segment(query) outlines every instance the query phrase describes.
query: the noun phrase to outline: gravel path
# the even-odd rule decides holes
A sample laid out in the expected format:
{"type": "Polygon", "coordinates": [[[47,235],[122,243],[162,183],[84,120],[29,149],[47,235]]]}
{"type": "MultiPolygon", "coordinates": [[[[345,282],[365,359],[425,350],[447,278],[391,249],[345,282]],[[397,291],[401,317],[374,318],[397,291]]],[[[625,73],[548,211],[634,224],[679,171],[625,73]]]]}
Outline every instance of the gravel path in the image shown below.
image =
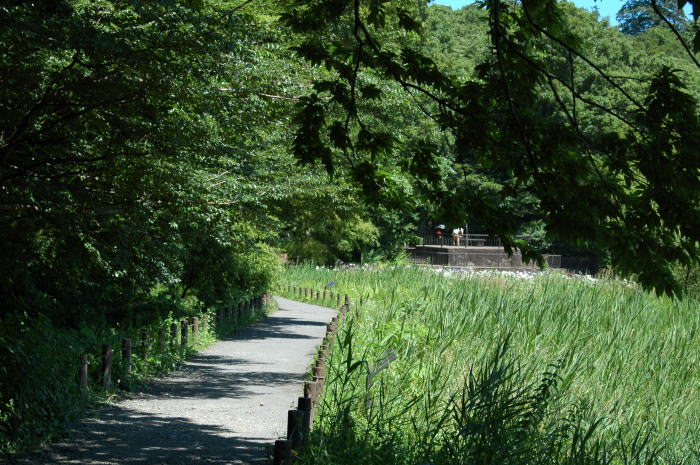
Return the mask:
{"type": "Polygon", "coordinates": [[[17,464],[129,464],[157,465],[162,464],[268,464],[270,448],[274,440],[286,434],[287,411],[301,394],[304,376],[325,333],[325,326],[336,313],[333,309],[276,298],[281,309],[263,321],[243,329],[233,338],[222,341],[192,358],[182,369],[154,382],[146,392],[130,395],[127,399],[94,412],[94,418],[83,419],[67,439],[53,444],[37,454],[17,460],[17,464]]]}

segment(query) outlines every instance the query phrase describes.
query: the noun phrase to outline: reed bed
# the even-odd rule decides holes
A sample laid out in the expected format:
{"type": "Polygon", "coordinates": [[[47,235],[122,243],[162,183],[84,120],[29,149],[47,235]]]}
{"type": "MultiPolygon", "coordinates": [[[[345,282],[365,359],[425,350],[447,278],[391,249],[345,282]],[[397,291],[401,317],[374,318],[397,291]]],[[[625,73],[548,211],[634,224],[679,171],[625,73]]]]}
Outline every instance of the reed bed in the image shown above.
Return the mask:
{"type": "Polygon", "coordinates": [[[330,364],[326,389],[317,415],[314,442],[302,459],[309,463],[398,464],[509,463],[585,464],[700,463],[700,307],[697,301],[657,297],[629,283],[605,280],[593,282],[573,279],[556,273],[543,273],[530,280],[498,275],[448,275],[421,268],[400,266],[338,270],[304,266],[288,268],[281,279],[280,290],[292,285],[319,289],[331,282],[333,291],[351,295],[355,307],[341,329],[330,364]]]}

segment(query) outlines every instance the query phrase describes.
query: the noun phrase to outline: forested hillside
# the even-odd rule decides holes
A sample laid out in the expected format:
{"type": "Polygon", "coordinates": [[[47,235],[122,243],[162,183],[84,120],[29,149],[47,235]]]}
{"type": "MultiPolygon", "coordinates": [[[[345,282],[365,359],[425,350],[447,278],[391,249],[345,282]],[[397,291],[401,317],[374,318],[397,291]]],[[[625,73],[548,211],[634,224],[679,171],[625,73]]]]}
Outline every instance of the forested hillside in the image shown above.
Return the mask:
{"type": "MultiPolygon", "coordinates": [[[[24,447],[66,419],[50,405],[78,404],[70,393],[59,399],[32,391],[50,392],[56,387],[35,382],[44,361],[25,362],[39,333],[81,334],[134,326],[231,304],[269,290],[282,266],[282,260],[327,264],[393,257],[426,220],[477,224],[500,236],[509,251],[518,246],[529,259],[554,246],[595,247],[614,270],[662,293],[681,294],[700,258],[699,127],[696,108],[700,75],[691,47],[693,30],[676,31],[661,23],[630,35],[568,2],[538,1],[531,5],[490,1],[456,10],[419,1],[197,1],[41,0],[5,2],[0,8],[0,236],[4,242],[0,260],[0,450],[24,447]],[[17,424],[36,421],[35,437],[17,437],[17,424]],[[531,243],[515,237],[527,232],[531,243]]],[[[53,357],[72,356],[80,339],[64,345],[57,335],[53,357]]],[[[53,382],[72,386],[74,373],[62,373],[53,382]]]]}

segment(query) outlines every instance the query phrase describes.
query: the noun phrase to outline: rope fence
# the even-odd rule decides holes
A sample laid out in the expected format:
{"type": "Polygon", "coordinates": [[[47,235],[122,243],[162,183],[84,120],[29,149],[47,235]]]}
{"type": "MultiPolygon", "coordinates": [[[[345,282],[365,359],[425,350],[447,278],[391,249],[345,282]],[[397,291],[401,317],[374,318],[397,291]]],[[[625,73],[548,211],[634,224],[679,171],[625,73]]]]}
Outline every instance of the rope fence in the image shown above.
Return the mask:
{"type": "Polygon", "coordinates": [[[120,342],[120,350],[114,347],[114,342],[102,343],[99,355],[85,352],[80,355],[77,373],[77,382],[80,392],[86,394],[90,391],[90,364],[91,354],[99,363],[99,370],[97,384],[98,389],[112,390],[115,386],[127,390],[132,377],[132,368],[137,360],[148,365],[150,355],[181,352],[185,353],[199,344],[202,333],[221,331],[228,325],[238,328],[245,322],[254,319],[257,312],[261,311],[271,300],[271,295],[266,293],[258,297],[220,308],[214,312],[205,312],[199,316],[193,316],[171,323],[169,329],[162,325],[158,329],[157,338],[151,338],[151,329],[143,329],[133,332],[136,336],[135,347],[130,337],[121,337],[120,342]],[[114,350],[119,351],[119,358],[115,360],[114,350]],[[115,379],[115,368],[119,369],[119,377],[115,379]]]}

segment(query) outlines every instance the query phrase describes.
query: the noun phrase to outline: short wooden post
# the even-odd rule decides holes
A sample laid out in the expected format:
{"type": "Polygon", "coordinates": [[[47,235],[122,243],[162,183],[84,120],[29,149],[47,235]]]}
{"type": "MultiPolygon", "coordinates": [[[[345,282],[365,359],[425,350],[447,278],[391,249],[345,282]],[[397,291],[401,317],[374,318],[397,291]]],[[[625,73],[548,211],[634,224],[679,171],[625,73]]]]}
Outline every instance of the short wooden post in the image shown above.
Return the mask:
{"type": "Polygon", "coordinates": [[[81,393],[87,392],[88,388],[88,354],[82,354],[80,358],[80,365],[78,374],[79,382],[79,389],[81,393]]]}
{"type": "Polygon", "coordinates": [[[122,346],[121,350],[122,362],[124,366],[124,371],[125,377],[129,377],[131,374],[131,356],[132,354],[131,339],[125,337],[122,341],[122,346]]]}
{"type": "Polygon", "coordinates": [[[192,328],[192,334],[193,344],[195,344],[196,345],[199,341],[199,318],[197,317],[193,317],[191,318],[192,328]]]}
{"type": "Polygon", "coordinates": [[[316,376],[323,377],[325,377],[326,373],[326,365],[324,360],[322,359],[317,359],[316,362],[315,369],[314,371],[316,376]]]}
{"type": "Polygon", "coordinates": [[[147,360],[149,355],[150,338],[150,334],[148,330],[143,330],[141,333],[141,355],[143,360],[147,360]]]}
{"type": "Polygon", "coordinates": [[[181,323],[181,344],[184,349],[188,346],[188,330],[189,326],[187,320],[183,320],[181,323]]]}
{"type": "Polygon", "coordinates": [[[349,305],[350,304],[350,300],[349,295],[345,294],[345,305],[349,305]]]}
{"type": "Polygon", "coordinates": [[[340,301],[341,297],[340,294],[337,294],[336,297],[337,298],[336,305],[338,307],[340,307],[340,301]]]}
{"type": "Polygon", "coordinates": [[[308,298],[308,293],[309,289],[308,288],[304,288],[304,297],[305,299],[308,298]]]}
{"type": "Polygon", "coordinates": [[[314,382],[316,383],[317,395],[317,396],[321,396],[320,395],[323,390],[325,383],[325,377],[317,376],[314,377],[314,382]]]}
{"type": "Polygon", "coordinates": [[[170,327],[171,335],[171,345],[175,346],[176,344],[177,346],[178,332],[178,326],[176,323],[172,323],[170,327]]]}
{"type": "Polygon", "coordinates": [[[159,331],[158,342],[159,348],[161,352],[164,351],[167,332],[166,328],[160,328],[159,331]]]}
{"type": "Polygon", "coordinates": [[[304,413],[300,410],[296,409],[288,411],[288,418],[287,439],[289,442],[292,449],[297,451],[301,447],[303,440],[302,426],[304,413]]]}
{"type": "Polygon", "coordinates": [[[288,440],[276,440],[274,445],[273,460],[273,465],[282,465],[285,461],[289,459],[291,455],[291,449],[288,440]]]}
{"type": "Polygon", "coordinates": [[[102,384],[105,389],[110,389],[112,384],[111,377],[112,351],[111,345],[105,344],[102,347],[101,371],[102,379],[102,384]]]}
{"type": "Polygon", "coordinates": [[[303,411],[302,424],[302,433],[303,441],[304,445],[308,444],[309,440],[310,433],[311,427],[311,418],[312,402],[310,397],[303,396],[305,397],[299,397],[298,402],[298,410],[303,411]]]}
{"type": "Polygon", "coordinates": [[[325,288],[323,291],[323,296],[322,300],[325,301],[326,299],[327,294],[327,290],[325,288]]]}
{"type": "Polygon", "coordinates": [[[317,397],[317,385],[315,381],[306,381],[304,384],[304,397],[309,397],[311,398],[313,403],[316,403],[317,397]]]}

